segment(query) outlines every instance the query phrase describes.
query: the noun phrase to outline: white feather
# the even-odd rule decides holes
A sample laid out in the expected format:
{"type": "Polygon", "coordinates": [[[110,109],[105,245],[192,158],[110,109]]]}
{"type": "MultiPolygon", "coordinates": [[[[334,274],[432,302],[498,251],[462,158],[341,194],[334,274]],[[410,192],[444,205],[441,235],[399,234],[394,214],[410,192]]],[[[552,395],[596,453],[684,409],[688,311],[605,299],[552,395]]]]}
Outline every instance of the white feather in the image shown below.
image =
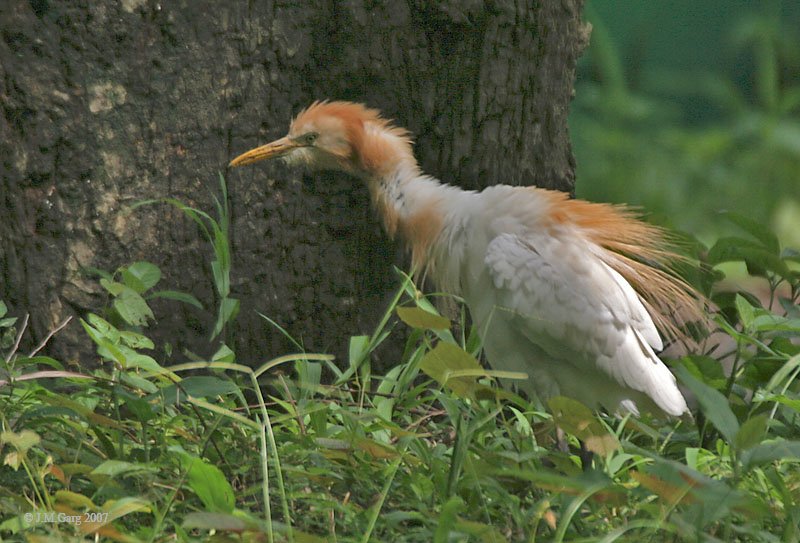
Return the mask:
{"type": "Polygon", "coordinates": [[[662,348],[662,342],[654,323],[635,291],[621,275],[607,265],[600,256],[604,249],[592,243],[575,226],[547,223],[547,202],[528,189],[496,186],[479,193],[462,193],[447,201],[448,225],[443,233],[448,252],[438,280],[449,285],[458,284],[483,339],[488,360],[494,368],[527,372],[530,378],[522,387],[544,398],[561,394],[574,397],[593,407],[602,406],[613,412],[637,412],[640,404],[677,416],[687,412],[686,403],[667,367],[658,359],[653,350],[662,348]]]}

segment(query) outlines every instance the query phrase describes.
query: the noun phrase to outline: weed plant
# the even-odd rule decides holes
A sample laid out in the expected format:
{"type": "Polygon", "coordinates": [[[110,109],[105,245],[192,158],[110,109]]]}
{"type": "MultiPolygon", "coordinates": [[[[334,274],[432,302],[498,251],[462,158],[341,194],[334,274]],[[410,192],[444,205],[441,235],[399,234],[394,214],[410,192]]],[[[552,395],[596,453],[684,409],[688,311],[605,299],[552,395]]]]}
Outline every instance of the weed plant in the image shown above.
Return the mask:
{"type": "MultiPolygon", "coordinates": [[[[110,295],[107,311],[80,320],[88,338],[98,349],[93,371],[69,372],[61,361],[40,354],[44,344],[27,355],[18,351],[26,327],[0,304],[0,459],[0,537],[57,542],[88,537],[118,541],[405,541],[409,542],[662,541],[800,541],[800,278],[798,253],[781,248],[773,233],[746,217],[727,215],[743,234],[724,238],[703,252],[707,272],[694,278],[716,302],[717,341],[705,340],[695,354],[671,361],[672,368],[698,403],[692,420],[622,419],[598,415],[571,398],[554,398],[545,407],[498,385],[498,378],[510,384],[524,375],[488,371],[479,364],[480,340],[461,318],[452,321],[440,315],[407,275],[399,274],[401,287],[371,336],[350,337],[349,359],[335,364],[329,355],[298,352],[263,362],[239,360],[224,343],[210,360],[165,366],[146,332],[158,323],[147,302],[154,296],[200,305],[190,294],[153,290],[161,279],[158,267],[140,261],[98,279],[110,295]],[[729,261],[743,262],[767,287],[768,297],[713,290],[723,275],[714,269],[729,261]],[[381,376],[372,371],[372,352],[399,326],[412,328],[407,343],[390,371],[381,376]],[[595,453],[591,469],[583,470],[577,457],[579,439],[595,453]],[[554,442],[556,424],[566,432],[571,452],[560,452],[554,442]]],[[[219,270],[226,229],[197,209],[186,213],[207,226],[219,270]]],[[[223,274],[214,273],[221,301],[227,297],[223,274]]]]}

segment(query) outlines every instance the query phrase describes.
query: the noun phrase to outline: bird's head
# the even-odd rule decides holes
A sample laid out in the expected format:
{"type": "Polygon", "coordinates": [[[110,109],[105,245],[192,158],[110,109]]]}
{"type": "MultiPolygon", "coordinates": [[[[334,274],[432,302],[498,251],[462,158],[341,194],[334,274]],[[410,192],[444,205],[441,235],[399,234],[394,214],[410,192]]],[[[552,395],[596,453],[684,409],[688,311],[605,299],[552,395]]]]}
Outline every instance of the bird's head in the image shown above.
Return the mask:
{"type": "Polygon", "coordinates": [[[291,124],[287,135],[279,139],[246,152],[230,162],[230,166],[235,167],[250,164],[261,160],[281,157],[290,164],[304,165],[312,169],[327,169],[338,170],[361,176],[369,176],[380,173],[400,160],[414,160],[411,150],[411,142],[406,130],[394,126],[387,120],[381,117],[380,112],[360,104],[341,101],[317,101],[298,114],[291,124]]]}

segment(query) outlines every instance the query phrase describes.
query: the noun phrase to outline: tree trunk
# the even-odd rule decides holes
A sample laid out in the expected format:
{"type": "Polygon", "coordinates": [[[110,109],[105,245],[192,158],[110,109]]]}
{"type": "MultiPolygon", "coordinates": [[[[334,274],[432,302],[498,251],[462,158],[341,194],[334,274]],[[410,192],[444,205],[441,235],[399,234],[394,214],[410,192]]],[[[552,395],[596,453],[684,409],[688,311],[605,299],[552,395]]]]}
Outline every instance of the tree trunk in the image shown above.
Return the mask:
{"type": "MultiPolygon", "coordinates": [[[[511,1],[377,2],[358,0],[317,3],[122,0],[118,2],[23,0],[4,0],[0,8],[0,154],[2,161],[0,240],[0,295],[17,315],[30,311],[29,343],[39,342],[64,316],[96,311],[109,301],[87,268],[112,270],[137,260],[153,261],[164,273],[160,287],[189,291],[213,308],[211,251],[193,222],[168,205],[129,208],[139,200],[172,197],[210,211],[220,171],[227,177],[232,216],[233,262],[232,296],[243,301],[231,340],[240,360],[256,362],[297,349],[255,312],[274,318],[309,351],[346,352],[348,336],[371,331],[398,281],[390,268],[404,261],[380,231],[363,186],[343,174],[304,175],[273,164],[226,172],[226,163],[237,154],[285,133],[292,115],[316,98],[364,101],[411,130],[416,138],[416,153],[425,172],[470,189],[497,183],[528,184],[573,191],[574,167],[566,125],[576,59],[587,42],[588,30],[580,21],[581,0],[532,3],[511,1]]],[[[162,342],[207,353],[214,314],[177,302],[164,300],[153,303],[159,325],[150,332],[162,342]]],[[[94,349],[75,320],[49,344],[51,354],[73,360],[84,359],[94,349]]]]}

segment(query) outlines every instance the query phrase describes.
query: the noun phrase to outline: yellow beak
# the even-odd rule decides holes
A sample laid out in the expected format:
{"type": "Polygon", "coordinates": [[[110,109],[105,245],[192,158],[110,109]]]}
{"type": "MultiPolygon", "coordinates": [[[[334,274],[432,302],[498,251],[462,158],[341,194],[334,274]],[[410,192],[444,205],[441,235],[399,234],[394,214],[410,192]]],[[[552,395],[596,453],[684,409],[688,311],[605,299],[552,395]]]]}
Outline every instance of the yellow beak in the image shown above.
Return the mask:
{"type": "Polygon", "coordinates": [[[275,141],[253,149],[242,154],[233,159],[229,164],[230,167],[236,167],[251,164],[263,160],[279,157],[300,146],[297,142],[293,141],[286,136],[275,141]]]}

